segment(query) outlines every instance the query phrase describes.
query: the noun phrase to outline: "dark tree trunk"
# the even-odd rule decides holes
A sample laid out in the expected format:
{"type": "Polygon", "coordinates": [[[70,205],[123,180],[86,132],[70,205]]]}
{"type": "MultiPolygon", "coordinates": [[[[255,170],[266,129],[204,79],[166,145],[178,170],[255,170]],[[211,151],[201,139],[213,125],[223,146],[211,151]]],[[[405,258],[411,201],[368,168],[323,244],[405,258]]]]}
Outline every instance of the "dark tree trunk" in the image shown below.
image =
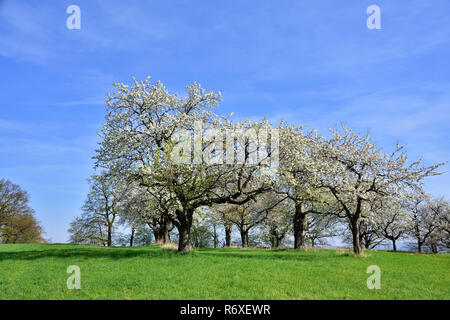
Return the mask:
{"type": "Polygon", "coordinates": [[[351,225],[353,248],[353,252],[356,254],[360,254],[361,250],[360,237],[359,227],[359,223],[358,219],[354,219],[351,221],[351,225]]]}
{"type": "Polygon", "coordinates": [[[394,238],[392,238],[393,250],[393,251],[397,251],[396,243],[396,239],[394,238]]]}
{"type": "Polygon", "coordinates": [[[190,250],[191,249],[190,242],[190,230],[188,229],[183,229],[179,228],[179,238],[178,251],[181,252],[186,252],[190,250]]]}
{"type": "Polygon", "coordinates": [[[192,224],[192,218],[194,211],[193,209],[186,209],[181,212],[179,210],[176,214],[179,222],[177,226],[179,233],[179,237],[178,252],[186,252],[190,251],[191,247],[190,239],[190,235],[192,224]]]}
{"type": "Polygon", "coordinates": [[[217,248],[217,237],[216,224],[213,224],[213,240],[214,248],[217,248]]]}
{"type": "Polygon", "coordinates": [[[154,237],[155,239],[154,243],[157,244],[165,244],[169,242],[170,242],[169,233],[169,221],[163,219],[157,222],[149,223],[148,222],[149,227],[153,230],[154,237]]]}
{"type": "Polygon", "coordinates": [[[273,226],[270,231],[270,238],[271,248],[276,248],[276,241],[277,235],[276,230],[273,226]]]}
{"type": "Polygon", "coordinates": [[[281,242],[283,238],[284,237],[276,237],[276,245],[275,243],[276,248],[280,248],[281,246],[281,242]]]}
{"type": "Polygon", "coordinates": [[[110,225],[108,226],[107,235],[107,245],[108,247],[112,246],[112,226],[110,225]]]}
{"type": "Polygon", "coordinates": [[[135,232],[135,228],[132,228],[131,230],[130,243],[130,247],[133,247],[133,244],[135,232]]]}
{"type": "Polygon", "coordinates": [[[154,241],[155,244],[160,244],[162,242],[161,237],[159,230],[153,230],[155,240],[154,241]]]}
{"type": "Polygon", "coordinates": [[[301,205],[296,203],[295,208],[295,212],[293,224],[294,226],[294,247],[295,249],[299,249],[304,247],[304,230],[305,218],[306,214],[303,213],[301,209],[301,205]]]}
{"type": "Polygon", "coordinates": [[[275,242],[275,236],[272,235],[270,238],[271,246],[271,248],[275,248],[276,243],[275,242]]]}
{"type": "Polygon", "coordinates": [[[431,243],[431,249],[432,253],[436,254],[438,252],[437,247],[437,245],[433,243],[432,245],[431,243]]]}
{"type": "Polygon", "coordinates": [[[241,229],[241,237],[242,247],[244,248],[248,247],[248,230],[246,230],[242,228],[241,229]]]}
{"type": "Polygon", "coordinates": [[[162,231],[161,232],[161,236],[160,241],[164,244],[168,243],[170,242],[169,235],[169,222],[167,221],[165,221],[163,225],[161,227],[162,231]]]}
{"type": "Polygon", "coordinates": [[[231,239],[232,227],[230,226],[225,226],[225,245],[226,247],[230,247],[231,245],[231,239]]]}
{"type": "Polygon", "coordinates": [[[418,253],[421,253],[422,251],[422,243],[419,239],[418,244],[418,253]]]}

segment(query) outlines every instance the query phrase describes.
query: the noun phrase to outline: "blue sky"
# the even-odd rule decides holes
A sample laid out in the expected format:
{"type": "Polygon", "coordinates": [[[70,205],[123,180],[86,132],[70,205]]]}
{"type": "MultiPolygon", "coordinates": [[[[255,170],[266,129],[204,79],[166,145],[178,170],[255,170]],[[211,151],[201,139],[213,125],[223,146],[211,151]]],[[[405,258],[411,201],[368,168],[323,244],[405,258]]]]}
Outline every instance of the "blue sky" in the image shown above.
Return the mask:
{"type": "MultiPolygon", "coordinates": [[[[373,140],[388,151],[397,142],[405,144],[412,160],[422,156],[426,164],[450,161],[450,2],[446,0],[402,1],[357,0],[351,1],[259,1],[253,0],[237,1],[196,0],[170,1],[51,1],[0,0],[0,176],[19,184],[31,194],[31,204],[52,242],[66,242],[69,222],[78,215],[88,189],[86,180],[93,171],[92,160],[104,114],[104,98],[114,82],[129,82],[133,74],[139,79],[151,75],[154,81],[161,80],[171,91],[183,94],[186,84],[197,81],[208,89],[221,90],[224,100],[218,111],[224,114],[233,111],[238,118],[268,118],[274,121],[285,119],[296,124],[305,124],[324,133],[331,127],[342,122],[360,132],[370,129],[373,140]],[[81,9],[81,30],[67,30],[66,25],[66,7],[76,3],[81,9]],[[376,3],[381,9],[381,30],[369,30],[366,26],[366,7],[376,3]]],[[[449,177],[449,173],[428,179],[425,190],[439,196],[450,196],[449,177]]]]}

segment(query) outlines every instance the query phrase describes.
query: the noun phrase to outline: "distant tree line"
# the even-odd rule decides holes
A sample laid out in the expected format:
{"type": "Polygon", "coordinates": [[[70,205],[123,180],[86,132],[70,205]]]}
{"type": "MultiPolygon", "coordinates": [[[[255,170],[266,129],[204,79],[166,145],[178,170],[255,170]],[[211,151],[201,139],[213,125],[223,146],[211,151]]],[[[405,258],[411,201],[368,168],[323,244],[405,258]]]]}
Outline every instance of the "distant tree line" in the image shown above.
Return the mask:
{"type": "Polygon", "coordinates": [[[27,192],[23,190],[17,185],[3,178],[0,181],[0,243],[41,243],[45,242],[43,235],[44,233],[42,228],[34,216],[34,211],[29,205],[29,196],[27,192]]]}

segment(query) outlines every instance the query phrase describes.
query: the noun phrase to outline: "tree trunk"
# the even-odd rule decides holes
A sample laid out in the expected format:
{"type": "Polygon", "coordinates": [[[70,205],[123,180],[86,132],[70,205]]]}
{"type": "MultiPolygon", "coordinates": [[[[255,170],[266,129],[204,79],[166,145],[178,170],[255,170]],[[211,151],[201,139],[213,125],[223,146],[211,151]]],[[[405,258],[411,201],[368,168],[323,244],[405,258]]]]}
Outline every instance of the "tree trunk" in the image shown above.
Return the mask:
{"type": "Polygon", "coordinates": [[[112,246],[112,226],[110,225],[108,225],[107,236],[107,246],[110,247],[112,246]]]}
{"type": "Polygon", "coordinates": [[[418,244],[418,253],[421,253],[422,251],[422,243],[419,239],[418,244]]]}
{"type": "Polygon", "coordinates": [[[170,242],[169,233],[169,222],[167,221],[162,220],[161,222],[156,223],[156,222],[152,224],[148,223],[149,227],[153,230],[154,237],[155,239],[154,243],[157,244],[165,244],[170,242]]]}
{"type": "Polygon", "coordinates": [[[192,218],[194,211],[193,209],[185,209],[181,212],[176,212],[179,223],[177,227],[179,233],[179,237],[178,252],[187,252],[191,250],[190,235],[192,224],[192,218]]]}
{"type": "Polygon", "coordinates": [[[299,249],[304,247],[304,228],[305,216],[306,216],[301,210],[301,205],[296,203],[295,208],[295,212],[293,224],[294,226],[294,247],[295,249],[299,249]]]}
{"type": "Polygon", "coordinates": [[[354,253],[359,255],[361,251],[360,236],[359,227],[359,223],[358,219],[353,219],[351,222],[351,227],[353,242],[353,251],[354,253]]]}
{"type": "Polygon", "coordinates": [[[217,237],[216,224],[213,224],[213,242],[214,248],[217,248],[217,237]]]}
{"type": "Polygon", "coordinates": [[[131,230],[130,243],[130,247],[133,247],[134,236],[135,232],[135,228],[132,228],[131,230]]]}
{"type": "Polygon", "coordinates": [[[431,245],[431,250],[433,254],[436,254],[438,250],[437,249],[437,245],[433,243],[431,245]]]}
{"type": "Polygon", "coordinates": [[[190,243],[190,227],[189,229],[185,229],[179,228],[179,237],[178,252],[186,252],[190,251],[191,248],[190,243]]]}
{"type": "Polygon", "coordinates": [[[225,226],[225,245],[226,247],[230,247],[231,245],[231,239],[232,227],[230,226],[225,226]]]}
{"type": "Polygon", "coordinates": [[[394,238],[392,238],[393,250],[393,251],[397,251],[396,243],[396,239],[394,238]]]}
{"type": "Polygon", "coordinates": [[[270,238],[271,246],[271,248],[275,248],[276,243],[275,242],[275,236],[272,235],[270,238]]]}
{"type": "Polygon", "coordinates": [[[248,230],[242,229],[241,227],[241,237],[242,247],[244,248],[248,247],[248,230]]]}
{"type": "Polygon", "coordinates": [[[276,237],[276,245],[275,243],[276,248],[280,248],[281,246],[281,242],[283,237],[276,237]]]}
{"type": "Polygon", "coordinates": [[[161,236],[159,230],[153,230],[155,240],[154,241],[155,244],[159,244],[163,241],[161,241],[161,236]]]}
{"type": "Polygon", "coordinates": [[[170,242],[169,235],[169,231],[168,229],[169,223],[167,222],[166,221],[162,227],[161,226],[162,230],[160,240],[163,244],[169,243],[170,242]]]}

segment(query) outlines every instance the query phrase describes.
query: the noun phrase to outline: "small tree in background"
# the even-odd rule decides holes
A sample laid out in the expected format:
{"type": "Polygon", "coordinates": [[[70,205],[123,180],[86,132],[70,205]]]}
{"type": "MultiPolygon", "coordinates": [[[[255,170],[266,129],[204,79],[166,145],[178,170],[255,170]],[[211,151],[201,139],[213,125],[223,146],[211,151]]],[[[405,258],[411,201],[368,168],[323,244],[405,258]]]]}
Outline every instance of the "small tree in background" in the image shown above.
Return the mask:
{"type": "Polygon", "coordinates": [[[267,217],[262,223],[262,232],[269,240],[270,244],[272,248],[280,248],[284,239],[288,236],[292,229],[293,206],[291,201],[284,200],[276,206],[269,211],[267,217]]]}
{"type": "Polygon", "coordinates": [[[72,243],[83,244],[90,244],[106,246],[108,241],[107,234],[107,227],[105,223],[104,219],[89,212],[83,212],[80,216],[76,217],[71,221],[70,226],[68,230],[70,237],[69,241],[72,243]]]}
{"type": "Polygon", "coordinates": [[[94,242],[102,242],[106,241],[106,246],[112,246],[113,242],[113,231],[118,218],[119,210],[122,201],[126,200],[127,192],[127,186],[124,181],[113,175],[109,171],[105,171],[98,175],[94,175],[89,179],[90,187],[90,191],[82,208],[83,212],[82,216],[74,221],[69,230],[72,242],[85,241],[91,241],[87,238],[91,236],[94,242]],[[106,232],[106,239],[103,239],[103,232],[106,232]]]}
{"type": "Polygon", "coordinates": [[[337,226],[338,222],[336,217],[332,215],[322,214],[317,214],[313,213],[308,216],[305,223],[305,241],[310,243],[313,248],[319,245],[328,245],[327,239],[338,235],[337,226]]]}
{"type": "Polygon", "coordinates": [[[409,207],[412,213],[409,219],[409,234],[416,240],[418,253],[422,252],[424,246],[428,246],[432,253],[437,253],[439,247],[447,247],[448,243],[448,233],[449,227],[448,223],[449,219],[449,203],[443,199],[436,199],[424,194],[417,193],[414,194],[409,203],[409,207]]]}
{"type": "Polygon", "coordinates": [[[391,242],[393,251],[397,251],[397,241],[398,241],[406,236],[408,229],[409,212],[402,206],[402,196],[400,199],[391,197],[382,198],[378,203],[374,203],[372,210],[373,214],[372,219],[376,232],[379,236],[391,242]]]}

